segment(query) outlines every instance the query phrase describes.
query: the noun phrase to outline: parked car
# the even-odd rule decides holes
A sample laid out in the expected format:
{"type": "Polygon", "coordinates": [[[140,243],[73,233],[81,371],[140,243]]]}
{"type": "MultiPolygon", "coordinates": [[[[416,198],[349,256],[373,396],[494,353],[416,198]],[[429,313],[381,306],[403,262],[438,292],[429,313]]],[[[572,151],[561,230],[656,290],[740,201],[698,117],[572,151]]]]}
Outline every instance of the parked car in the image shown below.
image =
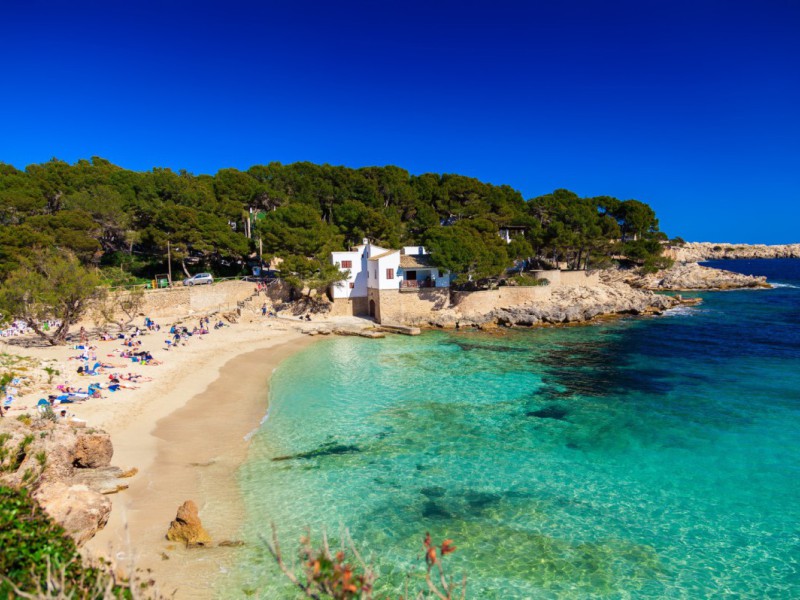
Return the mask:
{"type": "Polygon", "coordinates": [[[213,278],[211,274],[207,273],[199,273],[183,281],[183,286],[190,286],[206,284],[213,284],[213,278]]]}

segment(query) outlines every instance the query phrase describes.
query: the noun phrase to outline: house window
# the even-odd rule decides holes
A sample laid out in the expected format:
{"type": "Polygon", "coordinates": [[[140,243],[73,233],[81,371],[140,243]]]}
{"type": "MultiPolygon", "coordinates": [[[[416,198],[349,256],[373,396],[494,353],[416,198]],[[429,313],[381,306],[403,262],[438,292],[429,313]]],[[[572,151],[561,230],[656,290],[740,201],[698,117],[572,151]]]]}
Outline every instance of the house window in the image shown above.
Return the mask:
{"type": "Polygon", "coordinates": [[[349,285],[350,289],[354,289],[355,285],[354,287],[354,282],[350,282],[349,285]]]}
{"type": "Polygon", "coordinates": [[[352,261],[350,260],[344,260],[342,261],[341,262],[341,268],[348,269],[352,268],[352,261]]]}
{"type": "Polygon", "coordinates": [[[386,270],[386,278],[389,280],[394,279],[394,269],[389,268],[387,269],[386,270]]]}

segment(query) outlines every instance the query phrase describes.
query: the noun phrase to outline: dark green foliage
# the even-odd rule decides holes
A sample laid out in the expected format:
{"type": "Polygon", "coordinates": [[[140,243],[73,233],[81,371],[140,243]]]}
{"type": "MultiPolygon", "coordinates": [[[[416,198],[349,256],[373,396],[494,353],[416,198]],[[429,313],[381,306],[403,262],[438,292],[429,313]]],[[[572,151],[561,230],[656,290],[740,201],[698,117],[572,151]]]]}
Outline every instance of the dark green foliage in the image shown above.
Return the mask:
{"type": "Polygon", "coordinates": [[[533,277],[526,275],[517,275],[510,278],[510,281],[519,286],[525,286],[529,287],[534,286],[546,286],[550,284],[549,279],[536,279],[533,277]]]}
{"type": "MultiPolygon", "coordinates": [[[[98,569],[84,566],[73,540],[43,512],[26,491],[0,486],[0,585],[0,598],[16,598],[11,582],[24,592],[33,594],[45,586],[48,575],[48,559],[51,565],[50,573],[56,573],[64,569],[66,586],[63,597],[73,594],[75,598],[90,598],[101,597],[92,592],[100,588],[105,589],[105,573],[98,569]]],[[[114,588],[113,593],[120,597],[126,596],[122,588],[114,588]]]]}
{"type": "Polygon", "coordinates": [[[326,262],[330,251],[346,249],[366,238],[387,247],[426,243],[436,252],[437,265],[455,272],[461,282],[499,275],[517,260],[580,268],[608,264],[610,257],[631,252],[630,258],[640,263],[661,253],[661,247],[646,243],[665,239],[652,208],[642,202],[602,196],[584,199],[564,189],[526,201],[519,192],[506,185],[496,186],[460,175],[428,173],[416,176],[394,166],[355,169],[308,163],[258,165],[245,171],[223,169],[213,176],[156,168],[146,172],[130,172],[97,157],[71,164],[56,159],[21,170],[0,163],[0,282],[17,269],[31,248],[57,248],[77,256],[84,265],[118,268],[118,273],[104,270],[103,279],[120,284],[148,279],[167,270],[167,244],[175,267],[229,274],[241,273],[262,238],[265,255],[326,262]],[[508,246],[497,235],[500,227],[510,225],[526,228],[508,246]]]}

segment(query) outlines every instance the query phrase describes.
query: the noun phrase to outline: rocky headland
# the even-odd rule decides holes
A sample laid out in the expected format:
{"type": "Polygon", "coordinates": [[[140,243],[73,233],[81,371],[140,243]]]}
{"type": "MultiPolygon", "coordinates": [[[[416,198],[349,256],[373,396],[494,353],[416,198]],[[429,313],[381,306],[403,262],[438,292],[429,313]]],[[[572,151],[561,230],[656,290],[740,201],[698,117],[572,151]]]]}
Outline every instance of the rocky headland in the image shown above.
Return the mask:
{"type": "Polygon", "coordinates": [[[678,291],[703,291],[771,288],[764,277],[749,276],[690,263],[680,264],[653,274],[644,273],[641,269],[611,269],[602,271],[598,285],[554,288],[548,299],[515,306],[502,307],[483,313],[464,313],[455,308],[432,312],[429,319],[422,319],[406,324],[424,327],[451,328],[470,327],[489,328],[495,326],[530,326],[586,323],[597,319],[628,315],[658,315],[678,306],[700,304],[701,298],[684,298],[679,295],[667,295],[657,292],[678,291]]]}
{"type": "Polygon", "coordinates": [[[770,288],[766,277],[745,275],[725,270],[702,266],[696,263],[689,263],[685,264],[677,263],[673,267],[653,273],[645,273],[640,269],[628,269],[610,270],[603,273],[600,279],[606,283],[623,283],[637,289],[660,291],[690,291],[770,288]]]}
{"type": "Polygon", "coordinates": [[[496,326],[528,326],[584,323],[600,318],[621,315],[655,315],[684,304],[698,304],[700,299],[684,299],[678,296],[668,296],[644,290],[638,290],[624,283],[611,283],[585,287],[569,287],[554,289],[549,300],[522,305],[495,309],[485,314],[463,314],[453,309],[432,314],[429,321],[417,325],[448,328],[472,327],[489,328],[496,326]]]}
{"type": "Polygon", "coordinates": [[[7,416],[0,420],[0,484],[17,488],[26,487],[45,512],[73,538],[78,546],[82,546],[107,524],[111,510],[111,501],[107,496],[128,487],[124,479],[137,473],[135,469],[125,471],[111,465],[113,448],[109,434],[99,430],[79,429],[44,418],[21,415],[14,418],[7,416]]]}
{"type": "Polygon", "coordinates": [[[668,250],[671,257],[678,262],[686,263],[710,260],[737,259],[762,259],[785,258],[800,258],[800,243],[779,245],[714,243],[704,242],[693,242],[668,250]]]}

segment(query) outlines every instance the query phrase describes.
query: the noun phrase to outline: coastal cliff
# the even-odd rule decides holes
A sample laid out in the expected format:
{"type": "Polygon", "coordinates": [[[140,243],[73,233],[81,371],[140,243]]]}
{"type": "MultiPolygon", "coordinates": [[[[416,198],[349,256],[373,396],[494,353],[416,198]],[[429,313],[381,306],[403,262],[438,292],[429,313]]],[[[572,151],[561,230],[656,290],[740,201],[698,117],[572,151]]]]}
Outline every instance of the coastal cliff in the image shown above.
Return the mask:
{"type": "Polygon", "coordinates": [[[670,255],[677,262],[687,263],[707,260],[746,259],[795,258],[800,258],[800,243],[779,245],[770,245],[758,244],[752,245],[723,243],[693,242],[669,250],[670,255]]]}

